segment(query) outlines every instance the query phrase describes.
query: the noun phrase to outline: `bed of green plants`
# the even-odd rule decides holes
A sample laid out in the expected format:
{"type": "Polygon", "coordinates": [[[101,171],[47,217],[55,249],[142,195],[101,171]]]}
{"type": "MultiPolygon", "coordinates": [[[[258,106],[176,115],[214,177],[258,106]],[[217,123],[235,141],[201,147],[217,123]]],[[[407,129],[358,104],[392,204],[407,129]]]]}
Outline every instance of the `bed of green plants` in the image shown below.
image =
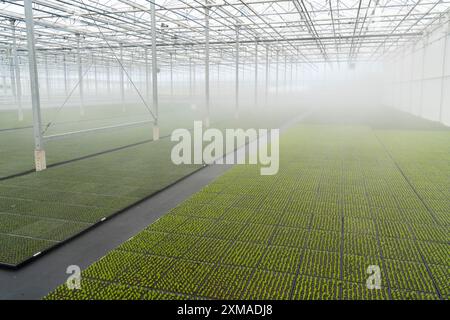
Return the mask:
{"type": "MultiPolygon", "coordinates": [[[[0,180],[0,260],[0,264],[11,265],[18,265],[29,258],[42,252],[81,232],[102,220],[148,196],[200,168],[200,165],[175,166],[169,158],[174,143],[166,136],[157,141],[150,141],[146,143],[53,167],[38,173],[31,173],[18,177],[0,180]]],[[[151,137],[151,126],[122,129],[56,141],[59,146],[53,150],[50,144],[47,153],[50,163],[69,159],[109,148],[137,142],[151,137]]],[[[243,128],[259,126],[278,126],[292,115],[289,111],[276,117],[261,117],[257,119],[249,114],[242,116],[239,120],[231,119],[222,114],[216,115],[212,120],[218,129],[238,127],[243,128]]],[[[161,118],[162,135],[170,134],[171,129],[180,127],[191,128],[196,114],[185,115],[186,111],[176,114],[173,109],[161,118]]],[[[27,152],[25,145],[21,145],[20,139],[8,141],[7,132],[0,132],[1,153],[0,162],[13,167],[19,154],[9,154],[13,147],[32,156],[32,145],[27,152]]],[[[78,128],[86,126],[85,122],[71,123],[69,125],[78,128]]],[[[186,229],[185,233],[196,233],[196,229],[186,229]]]]}
{"type": "Polygon", "coordinates": [[[49,294],[46,299],[351,299],[450,299],[449,277],[450,235],[449,231],[450,131],[410,131],[374,130],[366,125],[298,125],[282,135],[280,147],[280,172],[274,176],[260,176],[258,167],[245,165],[235,167],[138,234],[83,271],[81,290],[70,290],[63,284],[49,294]],[[381,289],[369,289],[366,284],[368,278],[367,269],[370,265],[379,266],[381,273],[381,289]]]}
{"type": "MultiPolygon", "coordinates": [[[[48,165],[79,158],[85,156],[145,141],[152,140],[152,123],[131,127],[127,127],[70,136],[55,140],[48,141],[45,145],[48,165]]],[[[142,121],[151,120],[151,116],[145,108],[132,105],[123,112],[120,106],[87,106],[85,116],[80,116],[78,108],[58,109],[43,109],[42,122],[45,135],[51,135],[82,130],[142,121]],[[48,123],[52,124],[47,128],[48,123]]],[[[2,121],[0,125],[0,178],[8,176],[32,169],[34,165],[33,154],[34,147],[33,130],[30,126],[32,121],[27,117],[23,122],[8,125],[2,121]],[[9,128],[20,128],[15,130],[1,130],[9,128]]],[[[192,122],[201,117],[198,111],[192,111],[186,106],[163,106],[160,114],[161,136],[169,134],[174,128],[183,127],[192,127],[192,122]]],[[[0,112],[0,117],[8,119],[9,111],[0,112]]]]}
{"type": "MultiPolygon", "coordinates": [[[[152,137],[152,123],[130,127],[126,127],[74,135],[46,142],[45,146],[48,165],[55,164],[142,142],[151,141],[152,137]]],[[[52,135],[88,129],[111,126],[153,119],[145,107],[136,105],[129,105],[124,112],[120,106],[114,105],[86,106],[85,116],[80,116],[78,108],[57,109],[59,108],[42,109],[42,131],[45,131],[45,135],[52,135]]],[[[21,122],[15,121],[16,113],[12,111],[0,111],[0,179],[6,177],[29,170],[34,169],[34,145],[32,124],[28,110],[26,119],[21,122]]],[[[232,113],[220,110],[213,110],[211,120],[213,126],[219,128],[232,127],[255,128],[269,128],[279,125],[298,111],[290,109],[285,109],[275,115],[263,115],[255,117],[252,112],[244,112],[239,120],[235,120],[232,113]]],[[[203,119],[203,113],[201,109],[192,110],[188,104],[167,104],[160,105],[159,121],[161,138],[167,136],[176,128],[193,128],[193,121],[203,119]]]]}

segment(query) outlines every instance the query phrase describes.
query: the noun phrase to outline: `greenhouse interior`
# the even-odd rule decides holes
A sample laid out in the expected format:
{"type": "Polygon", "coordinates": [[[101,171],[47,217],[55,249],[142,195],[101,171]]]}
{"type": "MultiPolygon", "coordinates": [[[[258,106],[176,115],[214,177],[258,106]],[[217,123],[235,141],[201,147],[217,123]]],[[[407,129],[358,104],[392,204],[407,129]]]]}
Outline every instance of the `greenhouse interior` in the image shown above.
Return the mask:
{"type": "Polygon", "coordinates": [[[0,300],[446,300],[450,299],[450,0],[39,0],[1,0],[0,9],[0,300]]]}

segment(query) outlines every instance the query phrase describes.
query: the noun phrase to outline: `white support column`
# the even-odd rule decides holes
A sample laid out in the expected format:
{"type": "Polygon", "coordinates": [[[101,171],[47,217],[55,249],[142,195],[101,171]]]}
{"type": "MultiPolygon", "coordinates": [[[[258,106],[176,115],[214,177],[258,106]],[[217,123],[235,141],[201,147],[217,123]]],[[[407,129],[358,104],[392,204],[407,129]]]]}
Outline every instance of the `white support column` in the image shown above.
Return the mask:
{"type": "Polygon", "coordinates": [[[279,50],[277,47],[276,56],[276,85],[275,83],[276,89],[276,95],[278,95],[279,89],[279,50]]]}
{"type": "Polygon", "coordinates": [[[219,89],[220,87],[220,61],[218,61],[217,64],[217,85],[219,89]]]}
{"type": "MultiPolygon", "coordinates": [[[[125,74],[124,77],[124,83],[126,79],[126,84],[127,92],[131,92],[130,91],[132,88],[132,84],[131,79],[133,79],[133,74],[134,58],[134,54],[132,50],[129,64],[128,73],[128,74],[125,80],[125,74]]],[[[123,62],[123,66],[125,67],[125,65],[123,62]]]]}
{"type": "Polygon", "coordinates": [[[3,92],[6,97],[7,92],[7,88],[6,73],[7,72],[5,67],[2,67],[2,78],[3,92]]]}
{"type": "Polygon", "coordinates": [[[158,71],[156,49],[156,24],[155,3],[153,2],[150,3],[151,13],[151,25],[152,47],[152,83],[153,89],[152,91],[153,107],[155,119],[153,130],[153,140],[159,140],[160,133],[159,129],[158,98],[158,88],[157,75],[158,71]]]}
{"type": "MultiPolygon", "coordinates": [[[[424,40],[424,44],[422,64],[422,69],[421,84],[420,99],[419,104],[420,102],[419,109],[419,116],[422,117],[423,117],[423,95],[425,71],[424,66],[425,68],[425,62],[428,44],[429,36],[429,34],[427,34],[424,40]]],[[[402,64],[403,66],[403,61],[402,64]]]]}
{"type": "Polygon", "coordinates": [[[124,84],[124,70],[123,70],[125,63],[124,65],[123,54],[123,46],[121,42],[120,44],[120,61],[119,66],[120,90],[122,109],[122,111],[125,112],[125,103],[124,84]]]}
{"type": "Polygon", "coordinates": [[[196,80],[197,76],[196,73],[196,69],[197,69],[195,61],[193,63],[193,94],[195,98],[196,92],[196,80]]]}
{"type": "Polygon", "coordinates": [[[27,38],[28,58],[29,62],[30,82],[33,119],[33,128],[35,148],[35,165],[36,171],[41,171],[46,169],[46,159],[41,129],[40,97],[39,96],[39,86],[36,59],[34,29],[33,17],[32,0],[25,0],[24,3],[27,38]]]}
{"type": "Polygon", "coordinates": [[[302,64],[304,63],[300,63],[300,72],[299,81],[300,87],[304,87],[306,86],[307,72],[308,71],[307,68],[302,64]]]}
{"type": "Polygon", "coordinates": [[[68,94],[68,90],[67,75],[67,66],[66,55],[67,54],[63,53],[63,65],[64,81],[64,85],[65,95],[67,98],[68,94]]]}
{"type": "Polygon", "coordinates": [[[47,100],[50,101],[50,90],[51,92],[50,83],[50,77],[48,67],[48,60],[47,55],[45,52],[44,61],[45,74],[46,80],[46,86],[47,100]]]}
{"type": "Polygon", "coordinates": [[[150,82],[149,71],[148,54],[148,50],[146,46],[144,54],[145,55],[144,60],[145,58],[145,79],[146,95],[147,101],[150,101],[149,96],[150,98],[150,82]]]}
{"type": "Polygon", "coordinates": [[[97,62],[93,53],[92,58],[92,62],[94,69],[94,85],[96,96],[98,95],[98,83],[97,66],[97,62]]]}
{"type": "Polygon", "coordinates": [[[258,39],[256,39],[255,44],[255,77],[254,82],[255,80],[254,94],[254,98],[255,108],[258,104],[258,39]]]}
{"type": "Polygon", "coordinates": [[[289,87],[289,91],[292,92],[293,86],[293,63],[292,58],[289,59],[290,73],[290,79],[288,87],[289,87]]]}
{"type": "Polygon", "coordinates": [[[107,91],[109,95],[111,92],[111,85],[110,68],[110,62],[108,58],[106,60],[106,70],[107,86],[107,91]]]}
{"type": "Polygon", "coordinates": [[[285,51],[284,56],[284,81],[283,85],[285,90],[287,86],[287,71],[288,73],[287,68],[287,55],[285,51]]]}
{"type": "Polygon", "coordinates": [[[300,55],[299,52],[300,51],[298,47],[297,48],[297,54],[295,60],[295,64],[296,68],[295,73],[295,87],[298,92],[299,89],[299,71],[299,60],[298,60],[300,55]]]}
{"type": "Polygon", "coordinates": [[[193,88],[192,83],[192,57],[189,57],[189,95],[191,99],[193,94],[192,92],[193,88]]]}
{"type": "Polygon", "coordinates": [[[173,87],[173,54],[174,53],[170,52],[170,95],[172,99],[173,97],[173,92],[174,94],[173,87]]]}
{"type": "Polygon", "coordinates": [[[15,79],[14,60],[13,56],[13,52],[12,47],[8,49],[9,60],[10,78],[10,83],[11,91],[15,104],[17,101],[17,97],[15,79]]]}
{"type": "Polygon", "coordinates": [[[19,121],[23,121],[22,98],[22,90],[21,83],[20,66],[19,59],[18,55],[16,42],[15,25],[15,20],[11,20],[12,34],[12,53],[14,61],[15,75],[16,97],[16,101],[18,109],[18,119],[19,121]]]}
{"type": "Polygon", "coordinates": [[[235,119],[239,118],[239,54],[240,47],[239,38],[239,27],[237,24],[236,29],[236,51],[235,55],[236,60],[235,63],[235,119]]]}
{"type": "MultiPolygon", "coordinates": [[[[209,22],[209,7],[205,6],[205,36],[206,40],[205,51],[205,92],[206,114],[204,122],[204,125],[207,129],[210,125],[210,69],[210,45],[209,22]]],[[[208,4],[206,1],[206,5],[208,4]]]]}
{"type": "MultiPolygon", "coordinates": [[[[442,69],[441,82],[440,106],[439,113],[439,122],[443,123],[443,117],[444,99],[445,89],[444,91],[445,81],[445,75],[447,64],[448,62],[446,57],[447,53],[448,39],[450,35],[450,19],[449,21],[447,26],[447,30],[444,42],[443,59],[442,69]]],[[[450,14],[449,17],[450,18],[450,14]]]]}
{"type": "MultiPolygon", "coordinates": [[[[89,57],[87,52],[85,52],[86,60],[86,64],[87,66],[84,71],[83,80],[83,94],[91,92],[90,91],[90,84],[91,86],[90,79],[90,70],[89,72],[90,66],[90,62],[89,57]]],[[[84,40],[84,37],[83,38],[84,40]]]]}
{"type": "Polygon", "coordinates": [[[413,73],[414,67],[414,44],[411,49],[411,64],[410,68],[411,72],[409,80],[409,103],[408,101],[409,107],[409,113],[413,114],[414,113],[413,106],[413,79],[414,71],[413,73]]]}
{"type": "Polygon", "coordinates": [[[265,69],[266,67],[265,74],[265,101],[266,107],[268,103],[268,99],[269,81],[269,68],[270,64],[269,57],[270,48],[268,45],[266,48],[266,62],[265,69]]]}
{"type": "Polygon", "coordinates": [[[83,116],[85,115],[84,107],[83,77],[82,71],[83,73],[82,64],[81,52],[80,45],[80,34],[77,34],[77,54],[78,74],[78,81],[80,100],[80,115],[83,116]]]}

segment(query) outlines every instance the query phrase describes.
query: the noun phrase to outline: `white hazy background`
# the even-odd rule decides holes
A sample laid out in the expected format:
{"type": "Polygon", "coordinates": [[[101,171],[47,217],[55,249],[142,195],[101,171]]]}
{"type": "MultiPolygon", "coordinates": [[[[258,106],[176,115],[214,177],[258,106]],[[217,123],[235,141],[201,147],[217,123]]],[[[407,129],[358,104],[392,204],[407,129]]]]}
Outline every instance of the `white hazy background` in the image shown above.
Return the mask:
{"type": "MultiPolygon", "coordinates": [[[[275,52],[271,52],[268,75],[266,71],[265,50],[261,49],[258,59],[258,80],[255,84],[255,69],[253,52],[250,48],[243,51],[239,72],[239,108],[255,108],[261,112],[276,112],[277,105],[297,106],[313,108],[319,107],[340,108],[375,108],[385,106],[394,107],[420,117],[450,125],[450,43],[446,24],[419,41],[397,51],[383,60],[372,62],[355,61],[354,66],[343,63],[321,63],[313,65],[280,57],[277,69],[275,52]]],[[[172,77],[168,55],[159,54],[159,93],[161,105],[176,103],[199,109],[205,107],[204,88],[204,66],[200,57],[193,59],[195,66],[189,64],[189,54],[175,53],[172,77]]],[[[65,108],[76,107],[81,103],[78,88],[78,69],[75,53],[66,53],[66,70],[63,61],[63,56],[53,54],[45,56],[39,51],[38,68],[42,108],[58,108],[66,101],[65,108]],[[67,77],[67,90],[64,80],[64,69],[67,77]]],[[[96,58],[95,53],[86,52],[83,56],[83,86],[86,109],[91,105],[121,105],[119,64],[114,59],[107,63],[96,58]]],[[[225,62],[211,59],[210,74],[211,109],[235,108],[235,63],[230,59],[225,62]]],[[[141,55],[144,49],[138,47],[122,61],[127,73],[134,83],[124,74],[125,103],[143,104],[135,87],[151,106],[151,83],[146,83],[146,68],[141,55]]],[[[2,52],[0,68],[0,110],[17,109],[17,100],[14,95],[11,79],[8,52],[2,52]]],[[[26,52],[20,52],[22,103],[24,110],[31,106],[26,52]]],[[[151,69],[148,76],[151,80],[151,69]]]]}

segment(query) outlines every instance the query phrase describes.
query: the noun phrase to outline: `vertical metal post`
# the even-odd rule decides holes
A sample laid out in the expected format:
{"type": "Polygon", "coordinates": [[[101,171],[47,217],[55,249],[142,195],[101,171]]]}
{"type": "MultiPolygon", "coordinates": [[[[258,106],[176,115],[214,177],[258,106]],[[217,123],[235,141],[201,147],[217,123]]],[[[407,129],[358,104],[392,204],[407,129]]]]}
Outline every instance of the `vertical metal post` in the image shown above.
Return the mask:
{"type": "Polygon", "coordinates": [[[12,34],[12,52],[14,61],[15,73],[16,96],[16,100],[18,109],[18,120],[21,121],[23,120],[22,99],[21,77],[20,72],[20,68],[19,59],[18,55],[16,42],[15,27],[15,20],[11,20],[12,34]]]}
{"type": "Polygon", "coordinates": [[[78,74],[79,87],[80,103],[80,115],[83,116],[85,112],[84,111],[84,98],[83,85],[82,62],[80,46],[80,34],[77,34],[77,54],[78,74]]]}
{"type": "Polygon", "coordinates": [[[217,64],[217,84],[220,88],[220,61],[218,61],[217,64]]]}
{"type": "MultiPolygon", "coordinates": [[[[210,52],[210,45],[209,22],[209,9],[206,5],[205,7],[205,36],[206,40],[205,53],[205,91],[206,115],[205,119],[204,124],[205,127],[209,127],[210,123],[210,72],[209,68],[210,52]]],[[[205,4],[207,5],[208,3],[205,4]]]]}
{"type": "Polygon", "coordinates": [[[111,85],[110,68],[110,63],[108,57],[106,60],[106,69],[107,85],[107,92],[110,93],[111,93],[111,85]]]}
{"type": "Polygon", "coordinates": [[[192,97],[192,57],[189,57],[189,96],[192,97]]]}
{"type": "Polygon", "coordinates": [[[279,85],[278,87],[279,81],[279,50],[277,47],[276,56],[276,85],[275,83],[276,87],[276,93],[278,96],[279,85]]]}
{"type": "Polygon", "coordinates": [[[293,77],[293,64],[292,57],[289,62],[291,63],[289,63],[290,67],[290,75],[289,90],[292,91],[293,77]]]}
{"type": "Polygon", "coordinates": [[[89,69],[90,69],[89,65],[90,61],[89,62],[89,57],[87,57],[87,52],[86,54],[86,62],[88,66],[85,71],[85,73],[83,79],[84,88],[84,92],[90,92],[90,84],[91,86],[90,79],[90,73],[91,73],[89,69]]]}
{"type": "Polygon", "coordinates": [[[3,92],[6,97],[7,91],[6,76],[6,68],[1,68],[3,69],[2,76],[3,92]]]}
{"type": "Polygon", "coordinates": [[[44,60],[45,73],[46,79],[46,87],[47,99],[50,100],[50,90],[51,92],[50,85],[50,79],[48,67],[48,59],[46,54],[45,53],[44,60]]]}
{"type": "Polygon", "coordinates": [[[299,85],[299,63],[298,59],[299,55],[299,48],[297,48],[297,53],[295,61],[295,87],[298,91],[299,85]]]}
{"type": "Polygon", "coordinates": [[[67,75],[67,66],[66,55],[67,54],[63,53],[63,63],[64,81],[64,85],[65,95],[67,98],[68,94],[68,90],[67,75]]]}
{"type": "MultiPolygon", "coordinates": [[[[129,62],[128,75],[126,80],[126,84],[127,90],[128,91],[132,88],[132,84],[130,79],[133,79],[133,68],[134,62],[133,64],[134,56],[133,51],[131,51],[130,64],[129,62]]],[[[125,67],[125,65],[123,62],[123,66],[125,67]]],[[[125,75],[124,77],[124,83],[125,81],[125,75]]]]}
{"type": "Polygon", "coordinates": [[[145,79],[146,95],[147,101],[149,101],[150,91],[150,86],[149,71],[148,54],[148,50],[146,46],[144,56],[145,54],[145,79]]]}
{"type": "Polygon", "coordinates": [[[150,3],[151,13],[151,25],[152,47],[152,84],[153,88],[152,92],[153,104],[155,119],[153,130],[153,140],[159,140],[159,125],[158,120],[159,122],[158,107],[158,88],[157,77],[158,69],[157,65],[156,46],[156,24],[155,3],[153,2],[150,3]]]}
{"type": "Polygon", "coordinates": [[[36,59],[34,29],[33,17],[32,0],[24,0],[25,17],[27,36],[27,42],[29,66],[32,107],[33,119],[33,128],[35,148],[35,165],[36,171],[41,171],[46,169],[46,160],[41,129],[40,97],[39,96],[39,86],[36,59]]]}
{"type": "Polygon", "coordinates": [[[96,95],[98,95],[98,84],[97,67],[97,62],[93,54],[92,57],[92,62],[94,69],[94,86],[96,95]]]}
{"type": "Polygon", "coordinates": [[[445,79],[445,74],[447,63],[447,57],[446,59],[447,51],[448,39],[450,35],[450,19],[447,26],[447,30],[444,43],[443,62],[442,68],[441,83],[440,105],[439,114],[439,122],[443,122],[443,115],[444,101],[444,97],[445,89],[444,91],[445,79]]]}
{"type": "Polygon", "coordinates": [[[15,77],[14,62],[12,49],[11,47],[8,51],[9,57],[10,76],[10,82],[11,92],[14,99],[15,104],[17,100],[16,86],[15,81],[15,77]]]}
{"type": "Polygon", "coordinates": [[[269,58],[270,47],[268,45],[266,48],[266,62],[265,69],[266,67],[265,74],[265,101],[267,107],[268,99],[269,81],[269,67],[270,63],[269,58]]]}
{"type": "Polygon", "coordinates": [[[124,69],[123,52],[123,46],[121,42],[120,45],[120,55],[119,72],[120,90],[122,109],[122,111],[125,112],[125,106],[124,87],[124,72],[123,67],[124,69]]]}
{"type": "MultiPolygon", "coordinates": [[[[405,59],[405,47],[402,48],[400,63],[399,61],[399,68],[396,68],[397,73],[396,71],[397,78],[396,85],[395,87],[399,89],[393,91],[395,95],[394,97],[395,105],[396,105],[398,109],[402,110],[402,92],[403,86],[401,86],[401,80],[403,76],[404,63],[403,62],[405,59]]],[[[419,104],[419,109],[416,115],[419,116],[420,112],[420,97],[418,102],[419,104]]]]}
{"type": "Polygon", "coordinates": [[[254,97],[254,101],[256,107],[258,103],[258,39],[256,39],[255,44],[255,78],[254,97]]]}
{"type": "Polygon", "coordinates": [[[409,81],[409,113],[413,114],[413,80],[414,72],[412,71],[414,67],[414,46],[412,46],[411,51],[411,65],[410,67],[411,73],[409,81]]]}
{"type": "Polygon", "coordinates": [[[236,29],[236,48],[235,75],[235,118],[239,118],[239,52],[240,48],[239,37],[239,27],[237,24],[236,29]]]}
{"type": "Polygon", "coordinates": [[[196,64],[194,60],[193,65],[193,94],[195,97],[196,93],[196,64]]]}
{"type": "MultiPolygon", "coordinates": [[[[420,102],[419,111],[419,116],[422,117],[423,115],[423,92],[425,72],[424,66],[425,68],[425,63],[427,48],[428,46],[429,34],[427,34],[425,39],[422,63],[422,71],[421,84],[420,99],[419,104],[420,102]]],[[[402,64],[403,66],[403,61],[402,64]]]]}
{"type": "Polygon", "coordinates": [[[170,56],[170,95],[172,99],[173,97],[173,54],[171,51],[170,56]]]}
{"type": "Polygon", "coordinates": [[[285,51],[284,56],[284,88],[286,91],[287,83],[287,55],[285,51]]]}

